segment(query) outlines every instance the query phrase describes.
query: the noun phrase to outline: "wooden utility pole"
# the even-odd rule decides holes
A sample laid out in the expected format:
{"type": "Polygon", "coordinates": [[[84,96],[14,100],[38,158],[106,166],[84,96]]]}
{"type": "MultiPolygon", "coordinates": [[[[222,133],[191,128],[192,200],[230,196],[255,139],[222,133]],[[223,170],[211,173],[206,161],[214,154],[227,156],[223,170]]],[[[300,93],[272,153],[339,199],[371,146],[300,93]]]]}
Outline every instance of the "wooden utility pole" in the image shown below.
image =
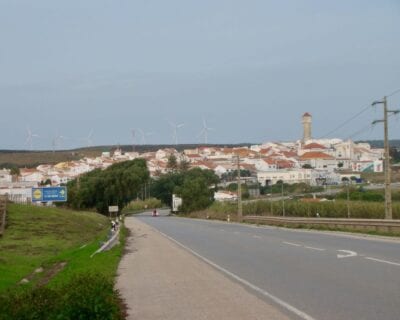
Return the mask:
{"type": "Polygon", "coordinates": [[[242,200],[241,183],[240,164],[240,157],[238,154],[237,159],[237,179],[238,189],[237,187],[238,193],[238,222],[242,222],[243,221],[242,206],[242,200]]]}
{"type": "Polygon", "coordinates": [[[384,112],[384,120],[376,120],[371,124],[375,124],[380,122],[384,122],[384,166],[385,188],[385,219],[393,219],[392,210],[391,186],[391,178],[390,159],[388,129],[388,113],[395,114],[400,112],[399,110],[388,110],[387,105],[387,97],[385,96],[382,101],[376,101],[372,104],[373,106],[377,104],[383,104],[384,112]]]}

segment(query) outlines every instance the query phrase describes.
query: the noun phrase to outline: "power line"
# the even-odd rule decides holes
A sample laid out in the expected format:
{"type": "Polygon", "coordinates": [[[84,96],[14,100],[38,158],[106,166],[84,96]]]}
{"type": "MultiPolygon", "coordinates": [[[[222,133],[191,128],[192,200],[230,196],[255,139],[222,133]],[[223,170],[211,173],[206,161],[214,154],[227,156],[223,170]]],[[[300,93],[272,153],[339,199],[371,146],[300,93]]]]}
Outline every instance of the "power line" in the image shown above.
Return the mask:
{"type": "MultiPolygon", "coordinates": [[[[351,139],[362,134],[363,133],[369,130],[370,130],[372,131],[375,127],[376,123],[371,123],[373,124],[369,124],[354,132],[352,134],[345,138],[345,140],[351,139]]],[[[396,116],[396,114],[390,114],[389,113],[388,118],[396,116]]]]}
{"type": "Polygon", "coordinates": [[[333,133],[342,128],[349,123],[362,114],[370,108],[372,106],[368,106],[364,108],[356,114],[347,120],[345,121],[334,129],[329,132],[321,137],[321,139],[325,138],[325,137],[329,136],[333,133]]]}
{"type": "Polygon", "coordinates": [[[351,139],[369,130],[371,130],[375,127],[374,126],[373,124],[367,124],[369,125],[365,126],[358,130],[354,132],[349,136],[344,140],[347,140],[351,139]]]}
{"type": "Polygon", "coordinates": [[[389,97],[390,97],[400,92],[400,88],[396,90],[395,91],[388,95],[386,96],[389,97]]]}

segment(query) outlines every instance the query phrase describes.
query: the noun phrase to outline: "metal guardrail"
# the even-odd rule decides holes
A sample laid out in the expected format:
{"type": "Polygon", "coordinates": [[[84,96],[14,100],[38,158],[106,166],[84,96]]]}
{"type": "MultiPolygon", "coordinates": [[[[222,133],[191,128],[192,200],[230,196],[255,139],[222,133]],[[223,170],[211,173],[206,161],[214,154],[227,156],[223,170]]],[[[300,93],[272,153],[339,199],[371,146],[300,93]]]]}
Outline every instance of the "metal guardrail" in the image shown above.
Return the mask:
{"type": "Polygon", "coordinates": [[[6,225],[6,221],[7,205],[7,200],[8,200],[6,196],[0,196],[0,237],[4,233],[6,225]]]}
{"type": "Polygon", "coordinates": [[[287,217],[265,216],[243,216],[243,221],[280,226],[299,227],[319,227],[344,229],[364,231],[398,232],[400,233],[400,220],[367,219],[344,219],[322,218],[309,218],[287,217]]]}

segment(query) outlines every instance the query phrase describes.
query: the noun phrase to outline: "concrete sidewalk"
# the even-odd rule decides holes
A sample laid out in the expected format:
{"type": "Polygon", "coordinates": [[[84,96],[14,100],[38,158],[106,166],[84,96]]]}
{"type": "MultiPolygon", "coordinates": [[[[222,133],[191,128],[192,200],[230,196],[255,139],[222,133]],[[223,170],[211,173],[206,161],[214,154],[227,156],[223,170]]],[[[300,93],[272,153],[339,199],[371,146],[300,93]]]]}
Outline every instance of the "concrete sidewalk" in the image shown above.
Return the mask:
{"type": "Polygon", "coordinates": [[[130,229],[132,234],[127,243],[128,252],[123,258],[119,266],[116,287],[120,292],[128,307],[128,319],[143,320],[161,319],[166,320],[208,319],[223,320],[263,319],[274,320],[285,320],[289,318],[274,306],[270,305],[247,291],[240,285],[232,281],[210,266],[183,249],[157,232],[147,225],[134,218],[126,218],[125,223],[126,227],[130,229]]]}

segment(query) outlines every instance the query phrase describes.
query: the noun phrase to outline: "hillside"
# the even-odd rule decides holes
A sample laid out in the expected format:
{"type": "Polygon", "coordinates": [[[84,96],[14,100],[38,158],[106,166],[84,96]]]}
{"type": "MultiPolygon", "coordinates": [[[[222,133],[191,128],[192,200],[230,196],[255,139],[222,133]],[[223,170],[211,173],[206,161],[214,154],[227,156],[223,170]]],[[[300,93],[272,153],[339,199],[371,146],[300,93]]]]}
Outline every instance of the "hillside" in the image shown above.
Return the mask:
{"type": "MultiPolygon", "coordinates": [[[[68,210],[20,205],[11,204],[8,208],[8,223],[6,231],[0,239],[0,272],[1,276],[0,281],[0,291],[16,284],[23,278],[32,273],[32,271],[70,250],[79,248],[105,236],[108,230],[109,223],[107,218],[99,214],[87,212],[77,212],[68,210]]],[[[90,249],[94,252],[98,246],[97,240],[93,245],[96,247],[90,249]]]]}
{"type": "MultiPolygon", "coordinates": [[[[101,146],[82,148],[70,150],[48,151],[7,150],[0,150],[0,168],[10,168],[16,166],[21,168],[23,167],[32,168],[37,166],[40,164],[54,164],[66,161],[78,160],[84,157],[95,157],[100,156],[102,152],[112,151],[119,147],[125,152],[132,151],[141,152],[139,153],[156,151],[162,148],[175,148],[179,151],[183,151],[185,149],[190,149],[199,147],[205,145],[191,144],[181,144],[177,146],[173,145],[139,145],[134,147],[130,145],[110,146],[101,146]]],[[[224,147],[232,147],[247,146],[251,144],[218,144],[216,145],[209,145],[207,146],[224,147]]]]}

